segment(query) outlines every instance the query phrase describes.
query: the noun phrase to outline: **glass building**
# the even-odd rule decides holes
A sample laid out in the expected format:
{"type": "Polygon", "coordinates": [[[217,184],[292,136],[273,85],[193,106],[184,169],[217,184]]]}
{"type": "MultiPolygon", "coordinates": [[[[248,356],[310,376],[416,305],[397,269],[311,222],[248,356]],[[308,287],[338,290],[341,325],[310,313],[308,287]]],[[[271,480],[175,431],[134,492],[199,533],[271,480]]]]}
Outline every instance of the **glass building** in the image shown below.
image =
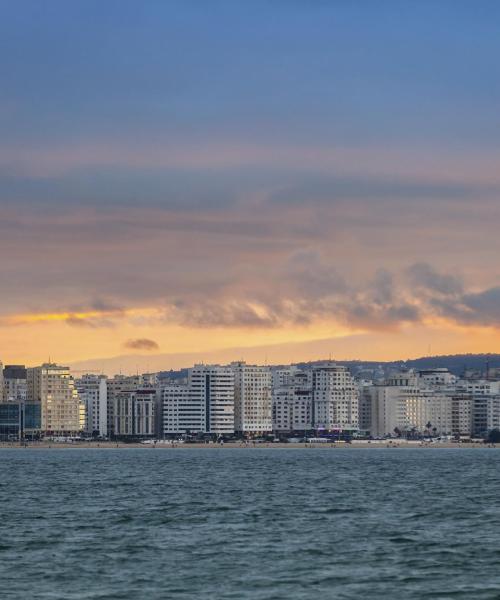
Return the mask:
{"type": "Polygon", "coordinates": [[[7,403],[3,404],[0,404],[0,441],[14,441],[19,440],[22,429],[22,413],[21,404],[17,403],[7,403]]]}

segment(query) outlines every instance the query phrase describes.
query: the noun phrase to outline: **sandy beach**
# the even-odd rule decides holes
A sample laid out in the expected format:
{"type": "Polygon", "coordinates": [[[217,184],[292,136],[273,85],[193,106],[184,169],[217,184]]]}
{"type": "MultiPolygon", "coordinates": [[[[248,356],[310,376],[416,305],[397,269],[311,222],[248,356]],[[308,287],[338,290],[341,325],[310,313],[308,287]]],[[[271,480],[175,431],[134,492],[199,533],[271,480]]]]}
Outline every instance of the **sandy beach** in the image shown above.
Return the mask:
{"type": "Polygon", "coordinates": [[[483,448],[498,449],[500,445],[488,444],[479,442],[465,443],[444,442],[438,443],[420,442],[402,440],[390,442],[382,441],[358,441],[350,443],[260,443],[253,444],[235,443],[218,444],[214,443],[203,444],[185,443],[165,444],[161,443],[153,444],[113,442],[78,442],[72,443],[60,442],[30,442],[22,445],[17,442],[0,442],[0,449],[19,448],[42,449],[133,449],[155,450],[190,449],[211,449],[215,450],[232,449],[302,449],[306,448],[313,449],[340,449],[345,450],[368,449],[385,449],[389,448],[398,449],[418,448],[425,449],[431,448],[450,449],[479,449],[483,448]]]}

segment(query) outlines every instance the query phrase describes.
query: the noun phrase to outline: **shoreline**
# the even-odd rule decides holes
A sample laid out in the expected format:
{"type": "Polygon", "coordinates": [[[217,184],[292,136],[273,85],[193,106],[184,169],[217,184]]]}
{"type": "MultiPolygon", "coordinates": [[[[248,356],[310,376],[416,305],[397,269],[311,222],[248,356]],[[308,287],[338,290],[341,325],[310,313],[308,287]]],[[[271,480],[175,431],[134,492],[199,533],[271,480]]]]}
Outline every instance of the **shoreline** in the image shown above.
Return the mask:
{"type": "Polygon", "coordinates": [[[346,450],[369,449],[407,449],[414,448],[427,449],[431,448],[446,449],[500,449],[500,444],[476,443],[452,443],[448,442],[438,443],[431,443],[409,442],[403,441],[390,443],[382,442],[370,442],[338,443],[260,443],[254,444],[226,443],[222,445],[214,443],[204,444],[183,443],[169,444],[151,444],[112,442],[89,443],[81,442],[74,443],[60,442],[38,442],[22,445],[17,442],[0,442],[0,449],[93,449],[97,450],[128,449],[160,450],[197,449],[211,449],[215,450],[232,449],[249,449],[253,450],[264,449],[335,449],[346,450]]]}

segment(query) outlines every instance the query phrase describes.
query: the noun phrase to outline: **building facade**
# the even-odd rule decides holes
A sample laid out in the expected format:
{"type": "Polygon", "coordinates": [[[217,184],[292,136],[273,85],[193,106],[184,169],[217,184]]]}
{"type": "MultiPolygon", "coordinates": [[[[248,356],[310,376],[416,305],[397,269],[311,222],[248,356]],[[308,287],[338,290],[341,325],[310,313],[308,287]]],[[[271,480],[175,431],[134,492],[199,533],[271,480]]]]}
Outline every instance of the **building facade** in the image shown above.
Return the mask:
{"type": "Polygon", "coordinates": [[[190,391],[192,404],[198,404],[203,420],[203,432],[218,435],[229,435],[234,433],[234,373],[230,366],[208,365],[196,365],[188,371],[188,384],[190,391]]]}
{"type": "Polygon", "coordinates": [[[278,433],[289,433],[300,432],[305,433],[313,429],[313,399],[310,373],[295,369],[287,375],[281,370],[279,377],[277,380],[278,385],[273,386],[272,404],[273,424],[273,430],[278,433]]]}
{"type": "Polygon", "coordinates": [[[230,365],[234,375],[234,430],[239,433],[248,434],[259,434],[270,433],[273,427],[272,418],[272,377],[270,369],[264,366],[248,365],[244,362],[234,362],[230,365]]]}
{"type": "Polygon", "coordinates": [[[156,390],[148,388],[117,393],[113,399],[114,430],[114,437],[154,437],[155,433],[155,424],[156,390]]]}
{"type": "Polygon", "coordinates": [[[355,430],[359,428],[358,410],[359,390],[347,367],[331,363],[312,368],[313,421],[315,429],[328,431],[343,430],[355,430]]]}
{"type": "Polygon", "coordinates": [[[74,381],[81,401],[84,405],[85,409],[85,416],[84,431],[89,435],[98,435],[102,437],[107,437],[108,433],[108,426],[107,428],[108,416],[107,387],[107,377],[100,375],[86,374],[74,381]]]}
{"type": "Polygon", "coordinates": [[[81,413],[79,397],[68,367],[60,366],[53,363],[46,363],[39,367],[29,368],[27,372],[27,401],[31,404],[39,404],[41,421],[40,425],[42,432],[64,435],[70,435],[79,434],[81,429],[81,413]]]}
{"type": "Polygon", "coordinates": [[[190,434],[197,434],[205,431],[205,425],[204,410],[200,399],[192,396],[191,391],[188,385],[168,383],[159,387],[157,394],[157,435],[161,438],[166,438],[177,435],[190,434]]]}
{"type": "Polygon", "coordinates": [[[4,384],[0,384],[3,389],[3,393],[0,396],[4,402],[14,402],[25,403],[27,398],[27,371],[24,365],[6,365],[3,369],[3,373],[0,377],[4,384]]]}

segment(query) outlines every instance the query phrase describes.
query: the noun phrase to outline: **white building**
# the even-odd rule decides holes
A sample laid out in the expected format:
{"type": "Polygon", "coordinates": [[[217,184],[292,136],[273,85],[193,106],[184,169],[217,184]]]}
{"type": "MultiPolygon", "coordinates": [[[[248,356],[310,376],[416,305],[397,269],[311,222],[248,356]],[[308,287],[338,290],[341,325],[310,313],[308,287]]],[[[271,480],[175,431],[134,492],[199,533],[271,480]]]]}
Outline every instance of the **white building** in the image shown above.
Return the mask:
{"type": "Polygon", "coordinates": [[[280,385],[273,387],[272,403],[273,425],[273,430],[277,432],[304,432],[309,431],[313,428],[311,375],[310,372],[304,372],[294,369],[293,374],[281,380],[287,382],[280,385]]]}
{"type": "Polygon", "coordinates": [[[471,380],[467,379],[460,379],[457,383],[457,390],[463,393],[466,393],[474,395],[493,395],[500,394],[500,381],[492,381],[484,379],[471,380]]]}
{"type": "Polygon", "coordinates": [[[312,371],[303,371],[295,365],[291,365],[286,367],[271,368],[272,378],[272,384],[273,388],[275,388],[293,384],[296,375],[298,374],[307,375],[310,385],[312,381],[312,371]]]}
{"type": "Polygon", "coordinates": [[[215,365],[196,365],[188,371],[188,384],[193,404],[198,404],[204,423],[203,432],[212,433],[217,435],[234,434],[234,373],[231,367],[215,365]]]}
{"type": "Polygon", "coordinates": [[[270,369],[264,366],[248,365],[244,362],[234,362],[230,365],[234,375],[234,430],[241,433],[260,434],[272,431],[272,377],[270,369]]]}
{"type": "Polygon", "coordinates": [[[435,368],[433,369],[418,370],[418,374],[419,382],[422,387],[430,387],[434,388],[439,387],[454,386],[459,379],[446,368],[435,368]]]}
{"type": "Polygon", "coordinates": [[[452,398],[438,388],[427,388],[419,387],[422,383],[412,371],[392,374],[386,382],[364,388],[360,402],[361,428],[368,430],[373,437],[379,437],[414,434],[447,435],[453,433],[453,405],[452,398]]]}
{"type": "Polygon", "coordinates": [[[193,398],[190,389],[187,385],[175,384],[171,383],[160,386],[157,393],[157,409],[158,437],[163,438],[178,434],[200,433],[205,431],[205,423],[203,402],[197,397],[193,398]]]}
{"type": "Polygon", "coordinates": [[[424,425],[423,432],[433,435],[449,435],[453,434],[453,404],[451,398],[440,391],[439,386],[435,389],[428,389],[423,391],[423,398],[426,408],[425,423],[418,423],[419,431],[422,431],[421,427],[424,425]]]}
{"type": "Polygon", "coordinates": [[[313,423],[315,428],[330,430],[353,430],[358,429],[358,388],[347,367],[329,363],[312,369],[313,409],[313,423]]]}
{"type": "Polygon", "coordinates": [[[107,386],[107,377],[100,375],[86,374],[81,378],[76,380],[75,384],[79,394],[80,399],[85,405],[85,432],[90,435],[97,434],[103,437],[107,437],[108,433],[107,421],[108,411],[107,386]]]}

